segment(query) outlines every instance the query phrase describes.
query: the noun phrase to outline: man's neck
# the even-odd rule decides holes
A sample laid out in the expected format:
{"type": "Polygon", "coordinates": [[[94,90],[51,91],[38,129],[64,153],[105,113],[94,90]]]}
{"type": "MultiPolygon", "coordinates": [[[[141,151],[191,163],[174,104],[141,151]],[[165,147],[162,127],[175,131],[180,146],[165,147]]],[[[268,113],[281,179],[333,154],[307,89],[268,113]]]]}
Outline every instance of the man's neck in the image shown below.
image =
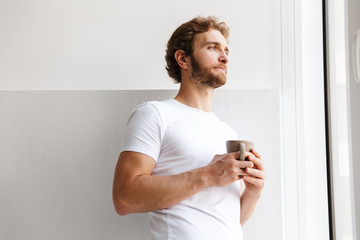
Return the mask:
{"type": "Polygon", "coordinates": [[[211,112],[212,110],[212,102],[214,89],[210,87],[202,86],[197,86],[193,84],[186,83],[182,83],[180,87],[179,91],[175,99],[176,100],[188,106],[207,112],[211,112]]]}

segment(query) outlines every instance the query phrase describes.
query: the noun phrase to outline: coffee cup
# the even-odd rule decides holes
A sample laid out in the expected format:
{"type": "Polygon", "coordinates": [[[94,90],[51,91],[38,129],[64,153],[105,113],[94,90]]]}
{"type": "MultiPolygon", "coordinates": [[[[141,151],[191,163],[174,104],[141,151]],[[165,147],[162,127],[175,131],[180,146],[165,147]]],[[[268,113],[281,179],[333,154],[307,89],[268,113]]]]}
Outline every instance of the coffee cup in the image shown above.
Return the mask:
{"type": "Polygon", "coordinates": [[[227,153],[235,152],[240,151],[240,156],[239,160],[242,161],[246,160],[245,159],[245,152],[248,151],[248,152],[252,149],[254,148],[255,143],[251,141],[241,140],[227,140],[226,143],[227,153]]]}

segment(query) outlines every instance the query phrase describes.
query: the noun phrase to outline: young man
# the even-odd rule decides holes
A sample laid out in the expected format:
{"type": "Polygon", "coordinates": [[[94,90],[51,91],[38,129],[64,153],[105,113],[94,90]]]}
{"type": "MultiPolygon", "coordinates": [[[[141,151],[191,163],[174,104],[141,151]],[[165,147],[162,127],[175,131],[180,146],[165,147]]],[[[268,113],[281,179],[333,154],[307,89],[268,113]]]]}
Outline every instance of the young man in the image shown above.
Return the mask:
{"type": "Polygon", "coordinates": [[[113,190],[113,200],[116,211],[121,215],[132,213],[149,212],[150,216],[151,239],[160,240],[164,239],[195,240],[242,239],[242,226],[251,215],[260,196],[264,185],[265,172],[259,153],[254,150],[246,153],[248,161],[238,161],[239,152],[226,154],[225,141],[231,139],[237,139],[236,133],[212,113],[212,100],[214,90],[226,83],[228,56],[227,38],[229,33],[226,23],[218,23],[216,19],[211,17],[205,18],[198,17],[180,26],[173,34],[169,40],[166,53],[167,69],[168,73],[176,82],[181,83],[179,92],[174,99],[158,102],[147,102],[137,107],[130,116],[122,150],[115,171],[113,190]],[[245,189],[241,194],[239,179],[245,182],[245,189]]]}

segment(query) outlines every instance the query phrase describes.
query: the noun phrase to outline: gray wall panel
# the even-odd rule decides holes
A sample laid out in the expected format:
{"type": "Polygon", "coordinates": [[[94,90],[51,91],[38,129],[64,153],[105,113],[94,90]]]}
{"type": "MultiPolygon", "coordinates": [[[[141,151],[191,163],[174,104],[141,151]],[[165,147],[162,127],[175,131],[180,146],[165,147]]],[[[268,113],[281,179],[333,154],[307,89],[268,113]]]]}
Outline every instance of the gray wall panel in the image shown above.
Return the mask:
{"type": "MultiPolygon", "coordinates": [[[[113,209],[111,195],[113,174],[122,141],[122,137],[129,114],[135,106],[145,101],[175,97],[176,91],[170,90],[155,90],[147,91],[136,90],[132,91],[58,91],[0,92],[0,193],[0,239],[148,239],[147,214],[135,214],[122,217],[117,215],[113,209]]],[[[280,130],[279,94],[277,90],[218,90],[215,95],[214,104],[214,112],[237,131],[240,137],[256,141],[256,145],[262,154],[267,171],[267,181],[264,192],[252,219],[244,227],[245,239],[282,239],[281,191],[280,130]],[[260,225],[262,230],[257,230],[260,225]]]]}

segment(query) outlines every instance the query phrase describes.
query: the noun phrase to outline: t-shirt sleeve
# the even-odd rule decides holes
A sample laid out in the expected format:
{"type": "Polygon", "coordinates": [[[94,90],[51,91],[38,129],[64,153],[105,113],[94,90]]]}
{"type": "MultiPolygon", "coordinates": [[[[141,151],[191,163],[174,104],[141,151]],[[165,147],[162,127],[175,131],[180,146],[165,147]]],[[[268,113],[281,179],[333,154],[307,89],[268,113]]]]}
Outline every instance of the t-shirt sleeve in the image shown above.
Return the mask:
{"type": "Polygon", "coordinates": [[[153,104],[149,103],[145,103],[138,106],[131,114],[129,118],[126,131],[124,137],[123,141],[123,145],[121,151],[132,151],[142,153],[147,155],[151,157],[156,161],[157,161],[161,148],[162,125],[162,121],[159,113],[157,109],[153,104]]]}

